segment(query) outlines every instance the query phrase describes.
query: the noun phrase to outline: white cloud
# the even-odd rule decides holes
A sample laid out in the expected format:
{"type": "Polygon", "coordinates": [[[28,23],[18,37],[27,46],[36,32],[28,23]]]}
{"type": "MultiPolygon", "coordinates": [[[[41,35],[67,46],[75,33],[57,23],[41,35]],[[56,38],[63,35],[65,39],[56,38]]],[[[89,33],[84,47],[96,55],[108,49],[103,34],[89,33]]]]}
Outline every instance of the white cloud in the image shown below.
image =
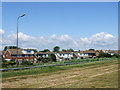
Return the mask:
{"type": "Polygon", "coordinates": [[[6,32],[4,30],[0,29],[0,35],[4,34],[6,32]]]}
{"type": "Polygon", "coordinates": [[[106,32],[100,32],[102,33],[98,33],[92,36],[91,38],[95,38],[101,40],[101,39],[105,39],[114,38],[114,36],[110,34],[109,34],[106,32]]]}
{"type": "Polygon", "coordinates": [[[102,33],[97,33],[97,34],[90,36],[92,37],[86,38],[82,38],[80,39],[83,44],[87,47],[92,48],[105,49],[115,49],[116,47],[116,50],[118,46],[117,45],[117,38],[116,38],[112,35],[106,32],[100,32],[102,33]]]}
{"type": "Polygon", "coordinates": [[[56,38],[56,34],[54,34],[50,37],[54,39],[56,38]]]}
{"type": "MultiPolygon", "coordinates": [[[[31,41],[29,40],[34,39],[34,37],[24,34],[21,32],[18,33],[18,38],[23,41],[31,41]]],[[[9,35],[8,38],[11,39],[16,39],[17,37],[17,35],[15,34],[11,34],[13,35],[9,35]]]]}
{"type": "MultiPolygon", "coordinates": [[[[34,45],[34,41],[37,39],[35,37],[25,34],[21,32],[19,32],[18,35],[18,42],[19,46],[25,48],[29,48],[33,46],[34,45]]],[[[5,41],[5,44],[14,45],[16,45],[17,37],[17,35],[15,34],[10,34],[12,35],[8,35],[6,39],[4,41],[5,41]],[[10,41],[6,40],[7,39],[10,39],[8,40],[10,41]]]]}
{"type": "Polygon", "coordinates": [[[0,29],[0,49],[2,49],[2,42],[3,44],[2,35],[6,32],[2,29],[0,29]]]}
{"type": "MultiPolygon", "coordinates": [[[[63,48],[65,49],[72,48],[76,50],[83,49],[87,49],[91,48],[98,49],[117,49],[118,45],[117,47],[117,38],[110,34],[106,32],[96,33],[98,34],[93,35],[90,37],[83,38],[77,39],[75,39],[70,36],[66,34],[64,35],[58,36],[54,34],[49,37],[39,36],[41,37],[35,37],[25,34],[21,32],[18,33],[19,39],[19,46],[23,48],[37,48],[38,50],[42,50],[46,48],[49,48],[50,50],[54,49],[52,48],[57,45],[61,47],[61,49],[63,48]]],[[[3,41],[4,44],[7,45],[16,45],[16,34],[10,34],[12,35],[8,35],[3,41]]]]}

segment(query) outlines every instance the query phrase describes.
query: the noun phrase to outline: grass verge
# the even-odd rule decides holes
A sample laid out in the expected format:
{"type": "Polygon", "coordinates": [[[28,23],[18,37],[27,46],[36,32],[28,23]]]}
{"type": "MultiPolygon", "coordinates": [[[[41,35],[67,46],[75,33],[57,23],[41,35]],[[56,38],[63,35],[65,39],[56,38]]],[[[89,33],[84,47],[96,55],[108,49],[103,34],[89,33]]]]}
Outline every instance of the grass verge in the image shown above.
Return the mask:
{"type": "Polygon", "coordinates": [[[58,62],[54,62],[40,63],[35,63],[32,65],[23,65],[15,66],[17,65],[12,65],[5,67],[1,67],[1,69],[13,68],[22,67],[36,66],[40,66],[38,65],[42,66],[40,65],[46,65],[59,64],[72,63],[78,63],[92,61],[98,61],[109,60],[118,59],[116,58],[112,57],[114,58],[96,58],[82,59],[75,59],[69,60],[58,62]]]}

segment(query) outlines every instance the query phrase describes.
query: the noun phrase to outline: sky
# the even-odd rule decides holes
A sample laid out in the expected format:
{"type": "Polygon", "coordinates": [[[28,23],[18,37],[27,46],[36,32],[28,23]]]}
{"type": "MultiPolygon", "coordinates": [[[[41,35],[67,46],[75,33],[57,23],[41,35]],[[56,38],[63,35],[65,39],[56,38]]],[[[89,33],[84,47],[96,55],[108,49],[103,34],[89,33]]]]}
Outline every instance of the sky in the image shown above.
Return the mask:
{"type": "MultiPolygon", "coordinates": [[[[29,2],[119,2],[119,0],[29,0],[29,2]]],[[[2,2],[28,2],[28,0],[2,0],[2,2]]]]}
{"type": "Polygon", "coordinates": [[[17,27],[16,23],[17,17],[23,14],[24,12],[27,15],[19,19],[19,46],[25,48],[37,48],[38,50],[42,50],[46,48],[50,49],[51,50],[54,46],[58,45],[59,46],[63,49],[67,49],[72,48],[76,50],[93,48],[98,49],[117,49],[117,43],[118,25],[118,21],[117,23],[118,17],[118,11],[117,2],[15,2],[3,2],[2,5],[2,26],[0,30],[0,34],[4,36],[2,42],[3,46],[10,45],[15,45],[16,43],[16,27],[17,27]]]}

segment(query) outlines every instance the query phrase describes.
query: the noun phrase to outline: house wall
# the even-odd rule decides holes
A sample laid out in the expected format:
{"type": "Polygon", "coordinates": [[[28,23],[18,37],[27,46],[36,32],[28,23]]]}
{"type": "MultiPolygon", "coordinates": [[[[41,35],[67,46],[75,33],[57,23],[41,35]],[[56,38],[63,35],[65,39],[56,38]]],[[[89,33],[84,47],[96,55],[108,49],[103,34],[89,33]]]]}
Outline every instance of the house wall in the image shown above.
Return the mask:
{"type": "Polygon", "coordinates": [[[4,59],[12,59],[12,57],[9,51],[7,50],[4,55],[4,59]]]}
{"type": "Polygon", "coordinates": [[[71,54],[64,54],[60,53],[62,54],[58,53],[57,52],[57,56],[65,58],[69,58],[73,57],[73,54],[69,53],[71,54]]]}
{"type": "Polygon", "coordinates": [[[32,61],[37,57],[33,56],[20,56],[16,57],[13,57],[11,58],[16,60],[18,57],[18,60],[23,60],[32,61]]]}
{"type": "MultiPolygon", "coordinates": [[[[4,55],[4,59],[11,59],[18,60],[16,59],[21,60],[26,60],[31,61],[35,60],[36,57],[32,54],[32,56],[25,56],[21,55],[19,56],[18,54],[18,57],[11,55],[9,51],[7,50],[5,54],[4,55]]],[[[26,54],[25,53],[25,55],[26,55],[26,54]]]]}
{"type": "Polygon", "coordinates": [[[90,56],[86,53],[87,54],[81,53],[83,54],[78,53],[79,56],[90,56]]]}
{"type": "Polygon", "coordinates": [[[23,50],[21,51],[25,54],[34,54],[34,51],[32,50],[23,50]]]}
{"type": "Polygon", "coordinates": [[[37,54],[37,57],[44,57],[44,58],[49,56],[49,54],[37,54]]]}

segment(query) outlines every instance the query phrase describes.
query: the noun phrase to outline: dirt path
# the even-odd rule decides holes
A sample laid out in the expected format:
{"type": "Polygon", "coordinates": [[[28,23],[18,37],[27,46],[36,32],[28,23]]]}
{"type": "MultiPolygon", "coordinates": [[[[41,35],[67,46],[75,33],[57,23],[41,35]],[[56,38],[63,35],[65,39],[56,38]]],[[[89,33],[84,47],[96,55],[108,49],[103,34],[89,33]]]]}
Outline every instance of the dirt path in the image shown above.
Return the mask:
{"type": "MultiPolygon", "coordinates": [[[[81,68],[75,68],[67,70],[55,72],[51,74],[44,74],[30,75],[15,77],[3,79],[7,81],[3,82],[3,85],[2,83],[3,88],[47,88],[51,87],[53,88],[60,87],[58,88],[62,87],[60,88],[64,87],[62,88],[68,87],[72,87],[72,85],[74,85],[73,87],[75,86],[74,84],[76,83],[80,85],[80,84],[84,84],[82,83],[93,79],[96,77],[97,77],[113,73],[118,71],[117,64],[113,64],[115,65],[111,65],[102,67],[98,67],[94,68],[94,67],[89,68],[91,67],[81,68]]],[[[80,86],[76,86],[78,87],[80,88],[80,86]]]]}

